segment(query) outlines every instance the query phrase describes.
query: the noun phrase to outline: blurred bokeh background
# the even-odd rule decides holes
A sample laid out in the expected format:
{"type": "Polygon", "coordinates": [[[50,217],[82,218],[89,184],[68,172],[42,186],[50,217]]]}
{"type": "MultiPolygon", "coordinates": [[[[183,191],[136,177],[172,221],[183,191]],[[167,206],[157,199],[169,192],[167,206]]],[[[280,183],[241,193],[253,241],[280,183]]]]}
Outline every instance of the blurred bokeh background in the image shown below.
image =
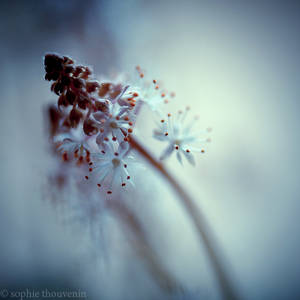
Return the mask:
{"type": "MultiPolygon", "coordinates": [[[[70,215],[68,206],[58,210],[44,200],[45,182],[53,163],[49,155],[43,109],[48,102],[55,99],[50,91],[48,82],[44,82],[43,55],[48,52],[69,55],[82,64],[92,65],[96,74],[108,75],[112,72],[134,72],[134,66],[139,64],[153,76],[162,79],[165,85],[176,92],[176,99],[166,108],[170,113],[190,104],[193,113],[200,115],[199,127],[213,127],[212,140],[205,154],[197,158],[197,167],[181,166],[172,158],[166,165],[186,187],[203,210],[218,238],[228,262],[233,280],[245,299],[300,299],[300,291],[299,177],[300,87],[300,5],[298,1],[127,1],[65,1],[1,0],[0,5],[0,83],[1,91],[0,130],[1,134],[0,221],[0,288],[23,290],[27,288],[83,289],[91,299],[163,299],[167,296],[158,291],[114,219],[104,212],[99,219],[99,233],[91,238],[88,228],[75,221],[61,222],[61,215],[70,215]]],[[[191,223],[167,185],[150,167],[146,166],[148,180],[140,179],[139,190],[130,196],[131,204],[143,221],[150,237],[166,266],[175,277],[182,282],[189,294],[188,299],[218,299],[219,295],[205,252],[199,247],[191,223]]],[[[152,142],[151,133],[153,117],[145,110],[148,120],[139,134],[155,154],[159,155],[161,145],[152,142]]]]}

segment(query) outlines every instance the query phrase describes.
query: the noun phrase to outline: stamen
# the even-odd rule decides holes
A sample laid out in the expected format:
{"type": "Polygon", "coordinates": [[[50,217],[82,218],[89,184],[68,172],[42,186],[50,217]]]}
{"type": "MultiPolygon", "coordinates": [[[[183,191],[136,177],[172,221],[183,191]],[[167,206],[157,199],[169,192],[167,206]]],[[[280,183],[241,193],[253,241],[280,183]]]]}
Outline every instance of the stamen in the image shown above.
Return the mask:
{"type": "Polygon", "coordinates": [[[120,154],[117,152],[115,152],[114,155],[117,156],[120,154]]]}
{"type": "Polygon", "coordinates": [[[203,150],[202,148],[201,153],[205,153],[204,148],[203,150]]]}
{"type": "Polygon", "coordinates": [[[190,153],[190,150],[188,149],[185,150],[187,151],[185,152],[190,153]]]}
{"type": "Polygon", "coordinates": [[[100,189],[101,185],[99,182],[97,185],[100,189]]]}
{"type": "Polygon", "coordinates": [[[107,191],[107,194],[112,194],[112,191],[108,190],[110,191],[107,191]]]}
{"type": "Polygon", "coordinates": [[[176,147],[175,145],[175,149],[178,150],[179,148],[178,144],[176,147]]]}
{"type": "Polygon", "coordinates": [[[138,97],[140,95],[136,92],[134,93],[133,94],[134,97],[138,97]]]}
{"type": "Polygon", "coordinates": [[[89,168],[89,172],[92,172],[94,170],[91,168],[89,168]]]}
{"type": "Polygon", "coordinates": [[[131,122],[127,123],[131,126],[133,126],[133,123],[131,122]]]}
{"type": "Polygon", "coordinates": [[[127,168],[127,164],[124,164],[124,168],[127,168]]]}
{"type": "Polygon", "coordinates": [[[127,180],[131,179],[130,178],[130,176],[127,176],[127,180]]]}
{"type": "Polygon", "coordinates": [[[68,156],[67,152],[64,152],[62,155],[63,162],[64,161],[68,161],[68,156]]]}
{"type": "Polygon", "coordinates": [[[90,166],[93,165],[93,162],[90,162],[89,164],[90,166]]]}
{"type": "Polygon", "coordinates": [[[131,129],[130,127],[128,130],[129,133],[132,133],[133,131],[132,127],[131,129]]]}
{"type": "Polygon", "coordinates": [[[126,187],[126,183],[122,183],[123,188],[125,185],[126,187]]]}
{"type": "Polygon", "coordinates": [[[161,97],[165,97],[165,93],[163,93],[162,92],[161,97]]]}
{"type": "Polygon", "coordinates": [[[165,136],[168,136],[168,132],[167,133],[166,131],[165,136]]]}
{"type": "Polygon", "coordinates": [[[166,121],[163,119],[162,118],[161,123],[164,123],[166,121]]]}
{"type": "Polygon", "coordinates": [[[142,73],[140,73],[140,78],[143,78],[144,76],[144,74],[142,73]]]}
{"type": "Polygon", "coordinates": [[[117,139],[114,135],[112,138],[112,141],[116,141],[117,139]]]}
{"type": "Polygon", "coordinates": [[[157,82],[157,80],[153,79],[153,83],[156,84],[157,82]]]}
{"type": "Polygon", "coordinates": [[[100,151],[104,154],[107,153],[103,150],[100,151]]]}
{"type": "Polygon", "coordinates": [[[85,176],[85,179],[88,180],[90,178],[87,176],[85,176]]]}

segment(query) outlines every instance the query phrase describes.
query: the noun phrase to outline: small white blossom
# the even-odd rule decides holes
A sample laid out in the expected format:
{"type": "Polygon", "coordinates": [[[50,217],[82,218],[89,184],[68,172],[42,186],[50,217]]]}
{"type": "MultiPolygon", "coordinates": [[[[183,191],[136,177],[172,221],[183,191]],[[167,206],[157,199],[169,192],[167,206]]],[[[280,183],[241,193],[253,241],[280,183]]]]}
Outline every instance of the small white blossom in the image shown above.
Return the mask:
{"type": "Polygon", "coordinates": [[[120,105],[117,101],[113,103],[108,100],[107,99],[108,111],[102,112],[97,112],[93,114],[93,118],[99,123],[99,133],[96,139],[97,145],[103,145],[104,142],[109,140],[110,138],[114,141],[122,142],[124,139],[126,140],[127,135],[133,131],[132,127],[133,123],[134,115],[132,111],[132,107],[130,106],[120,105]]]}
{"type": "Polygon", "coordinates": [[[57,135],[56,141],[57,140],[55,143],[58,151],[62,153],[62,157],[64,161],[67,161],[73,158],[77,159],[77,163],[80,164],[84,162],[85,160],[88,164],[90,161],[90,147],[88,143],[88,138],[87,136],[83,136],[81,137],[78,133],[78,132],[73,130],[68,134],[62,134],[58,136],[57,135]]]}
{"type": "Polygon", "coordinates": [[[103,144],[103,149],[98,153],[91,153],[91,161],[89,164],[90,168],[89,169],[91,175],[86,177],[86,179],[90,179],[91,176],[96,183],[97,183],[98,187],[102,187],[105,182],[108,187],[107,193],[110,194],[112,193],[112,189],[114,185],[118,184],[125,188],[127,182],[133,184],[129,174],[127,170],[127,164],[134,161],[134,159],[132,156],[128,155],[129,145],[127,142],[121,142],[120,144],[110,141],[103,144]]]}
{"type": "Polygon", "coordinates": [[[146,80],[144,73],[139,66],[136,67],[138,74],[138,79],[134,81],[133,85],[132,85],[131,89],[135,91],[138,95],[136,99],[144,102],[153,111],[160,111],[160,106],[164,103],[168,103],[175,95],[173,92],[169,94],[166,90],[162,88],[161,84],[156,79],[146,80]]]}
{"type": "Polygon", "coordinates": [[[195,119],[186,124],[186,116],[189,110],[188,106],[185,112],[179,111],[177,117],[173,117],[169,113],[167,120],[161,118],[161,122],[158,124],[158,128],[154,130],[153,136],[158,140],[169,143],[168,145],[162,154],[160,158],[161,160],[165,159],[171,155],[176,150],[176,156],[179,162],[182,163],[182,155],[193,165],[195,165],[195,160],[192,152],[199,152],[204,153],[203,147],[199,147],[203,144],[210,141],[210,139],[201,137],[199,137],[205,135],[211,129],[207,129],[204,133],[204,131],[192,131],[196,121],[195,119]]]}

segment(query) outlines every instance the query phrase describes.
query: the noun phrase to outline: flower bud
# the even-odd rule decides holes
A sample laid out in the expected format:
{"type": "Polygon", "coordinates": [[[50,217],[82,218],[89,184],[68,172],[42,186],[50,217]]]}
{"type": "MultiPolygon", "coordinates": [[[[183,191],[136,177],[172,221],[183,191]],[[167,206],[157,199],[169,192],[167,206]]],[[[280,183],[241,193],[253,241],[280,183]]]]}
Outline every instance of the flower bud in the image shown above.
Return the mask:
{"type": "Polygon", "coordinates": [[[84,81],[82,79],[76,78],[73,80],[73,84],[75,88],[80,89],[81,89],[84,84],[84,81]]]}
{"type": "Polygon", "coordinates": [[[74,103],[76,98],[76,94],[70,90],[69,89],[66,93],[66,99],[67,101],[70,105],[74,105],[72,104],[74,103]]]}
{"type": "Polygon", "coordinates": [[[65,95],[62,94],[62,96],[61,94],[58,100],[58,106],[68,106],[69,104],[65,96],[65,95]]]}
{"type": "Polygon", "coordinates": [[[97,134],[98,130],[96,122],[90,119],[86,119],[84,122],[83,126],[83,130],[85,134],[89,136],[97,134]]]}
{"type": "Polygon", "coordinates": [[[87,98],[80,97],[78,101],[78,107],[84,110],[87,108],[90,103],[89,99],[87,98]]]}
{"type": "Polygon", "coordinates": [[[71,127],[76,128],[78,125],[80,121],[83,116],[83,114],[78,110],[74,108],[73,108],[70,113],[69,115],[69,119],[70,121],[71,127]]]}
{"type": "Polygon", "coordinates": [[[86,91],[89,93],[95,92],[98,87],[99,89],[100,85],[97,81],[89,81],[91,82],[87,82],[86,85],[86,91]]]}
{"type": "Polygon", "coordinates": [[[95,101],[94,103],[96,110],[96,111],[107,112],[108,110],[108,106],[106,102],[95,101]]]}
{"type": "Polygon", "coordinates": [[[101,97],[105,97],[105,96],[109,91],[112,84],[110,83],[102,83],[99,89],[98,94],[101,97]]]}

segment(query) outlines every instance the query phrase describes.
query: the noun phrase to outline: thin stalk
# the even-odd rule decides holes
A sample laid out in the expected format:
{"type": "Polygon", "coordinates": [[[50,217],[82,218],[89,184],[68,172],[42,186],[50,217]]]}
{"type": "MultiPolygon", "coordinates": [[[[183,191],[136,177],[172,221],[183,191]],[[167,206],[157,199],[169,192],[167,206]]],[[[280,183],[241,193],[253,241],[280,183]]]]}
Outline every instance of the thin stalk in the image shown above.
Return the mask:
{"type": "Polygon", "coordinates": [[[189,195],[176,180],[167,170],[162,163],[153,157],[149,152],[135,137],[131,136],[130,141],[131,147],[137,151],[142,156],[164,177],[165,177],[176,193],[187,213],[190,217],[196,229],[198,237],[205,247],[220,287],[224,299],[234,300],[239,298],[231,281],[225,266],[224,261],[225,261],[221,254],[217,241],[209,225],[200,209],[195,204],[193,200],[189,195]]]}
{"type": "Polygon", "coordinates": [[[181,291],[181,286],[179,282],[165,269],[159,257],[148,240],[147,235],[137,215],[131,210],[123,203],[122,204],[119,200],[110,202],[109,207],[118,217],[117,219],[124,224],[130,233],[132,233],[132,237],[134,242],[136,251],[143,260],[150,273],[162,290],[169,294],[173,294],[177,292],[181,291]]]}

